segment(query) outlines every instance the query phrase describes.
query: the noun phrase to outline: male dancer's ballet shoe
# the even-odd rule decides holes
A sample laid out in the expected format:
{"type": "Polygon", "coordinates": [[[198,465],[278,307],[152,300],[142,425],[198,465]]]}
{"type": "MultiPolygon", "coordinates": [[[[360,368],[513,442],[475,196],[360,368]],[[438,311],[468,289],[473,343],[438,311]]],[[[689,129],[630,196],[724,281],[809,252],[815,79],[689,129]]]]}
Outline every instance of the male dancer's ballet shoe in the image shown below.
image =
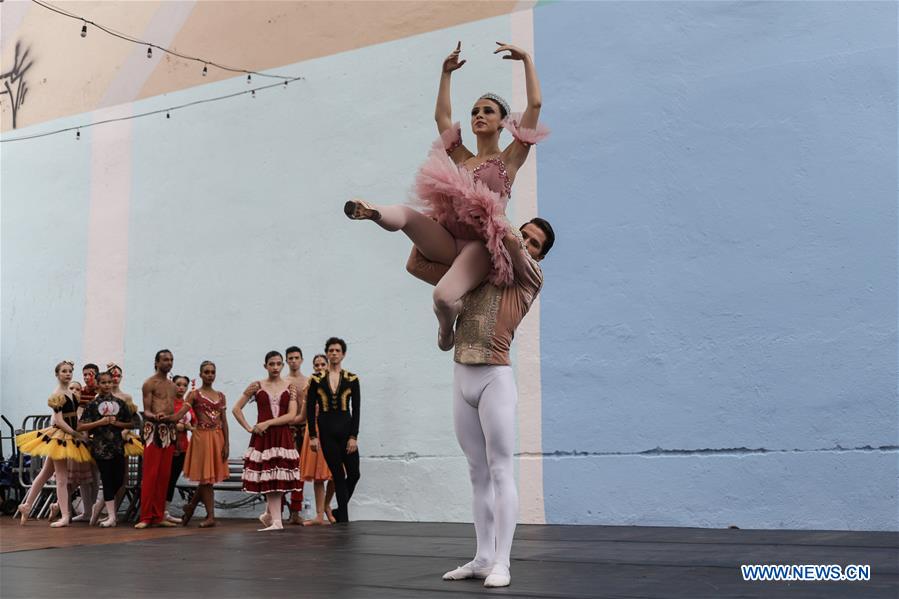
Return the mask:
{"type": "Polygon", "coordinates": [[[510,572],[508,568],[499,564],[495,564],[489,574],[486,578],[484,584],[485,587],[492,588],[505,587],[510,585],[511,579],[510,572]]]}
{"type": "Polygon", "coordinates": [[[172,522],[171,522],[164,519],[156,523],[156,526],[166,528],[173,528],[178,526],[178,525],[172,522]]]}
{"type": "Polygon", "coordinates": [[[216,522],[215,520],[206,519],[206,520],[201,521],[199,525],[198,524],[199,528],[208,528],[215,527],[217,523],[216,522]]]}
{"type": "Polygon", "coordinates": [[[488,565],[479,565],[472,561],[444,574],[442,579],[448,581],[470,579],[485,579],[491,574],[491,567],[488,565]]]}
{"type": "Polygon", "coordinates": [[[29,519],[32,506],[24,503],[19,505],[16,511],[15,517],[20,518],[20,525],[24,525],[27,520],[29,519]]]}
{"type": "Polygon", "coordinates": [[[353,220],[369,220],[378,221],[382,218],[380,212],[367,203],[359,199],[355,199],[346,202],[344,206],[344,211],[347,217],[353,220]]]}
{"type": "Polygon", "coordinates": [[[134,525],[135,530],[136,529],[145,529],[149,527],[150,527],[150,523],[145,521],[141,521],[134,525]]]}
{"type": "Polygon", "coordinates": [[[108,528],[117,527],[117,521],[109,518],[99,523],[100,528],[108,528]]]}
{"type": "Polygon", "coordinates": [[[196,508],[193,504],[189,503],[183,507],[183,514],[180,520],[181,526],[187,526],[189,523],[193,515],[196,508]]]}

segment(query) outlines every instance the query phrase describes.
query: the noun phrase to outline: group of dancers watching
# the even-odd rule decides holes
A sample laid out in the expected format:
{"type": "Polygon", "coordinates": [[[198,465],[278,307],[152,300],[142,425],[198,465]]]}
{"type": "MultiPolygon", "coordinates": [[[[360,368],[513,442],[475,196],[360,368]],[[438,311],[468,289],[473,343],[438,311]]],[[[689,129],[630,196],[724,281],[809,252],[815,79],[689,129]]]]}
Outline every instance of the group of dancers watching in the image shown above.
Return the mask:
{"type": "MultiPolygon", "coordinates": [[[[226,396],[214,388],[216,365],[207,359],[199,367],[200,384],[184,375],[170,376],[175,358],[169,349],[158,350],[154,360],[155,373],[142,385],[143,411],[138,409],[131,396],[121,390],[122,368],[113,362],[102,372],[96,364],[83,365],[83,383],[73,380],[74,362],[63,361],[54,366],[58,385],[47,402],[52,411],[51,426],[18,435],[16,441],[21,453],[43,457],[45,462],[16,513],[23,525],[30,517],[34,504],[51,476],[55,476],[57,501],[50,506],[50,527],[59,528],[81,520],[106,528],[117,526],[117,510],[124,496],[129,456],[142,456],[140,495],[140,520],[134,528],[187,526],[201,501],[207,513],[199,527],[215,526],[214,485],[229,478],[229,434],[226,396]],[[180,475],[198,485],[179,518],[168,511],[180,475]],[[77,490],[81,498],[81,513],[74,513],[72,498],[77,490]]],[[[358,437],[361,394],[358,376],[341,367],[347,348],[345,341],[334,336],[325,343],[325,353],[314,356],[312,376],[302,375],[303,352],[296,346],[264,355],[265,378],[250,382],[230,412],[252,438],[243,457],[242,487],[245,492],[264,495],[267,509],[258,517],[264,526],[260,531],[283,530],[282,508],[289,508],[289,523],[311,526],[348,522],[348,503],[359,479],[358,437]],[[316,516],[302,521],[303,483],[313,482],[316,516]],[[257,403],[257,421],[250,425],[242,411],[249,402],[257,403]],[[338,509],[331,510],[332,498],[337,495],[338,509]],[[289,371],[282,378],[285,361],[289,371]]]]}

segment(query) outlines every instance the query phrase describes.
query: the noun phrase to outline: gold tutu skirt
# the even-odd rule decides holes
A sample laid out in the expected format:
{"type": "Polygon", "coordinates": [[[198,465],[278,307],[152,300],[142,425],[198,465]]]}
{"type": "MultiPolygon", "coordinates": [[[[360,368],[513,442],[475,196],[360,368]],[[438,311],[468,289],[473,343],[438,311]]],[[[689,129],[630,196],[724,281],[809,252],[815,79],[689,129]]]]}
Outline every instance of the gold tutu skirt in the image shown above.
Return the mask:
{"type": "Polygon", "coordinates": [[[78,462],[90,462],[92,458],[89,450],[85,443],[59,428],[52,426],[41,430],[21,434],[16,437],[16,442],[21,452],[29,455],[45,457],[54,460],[72,460],[78,462]]]}
{"type": "Polygon", "coordinates": [[[142,456],[144,451],[144,447],[138,436],[130,431],[126,431],[123,433],[124,441],[124,450],[126,456],[142,456]]]}

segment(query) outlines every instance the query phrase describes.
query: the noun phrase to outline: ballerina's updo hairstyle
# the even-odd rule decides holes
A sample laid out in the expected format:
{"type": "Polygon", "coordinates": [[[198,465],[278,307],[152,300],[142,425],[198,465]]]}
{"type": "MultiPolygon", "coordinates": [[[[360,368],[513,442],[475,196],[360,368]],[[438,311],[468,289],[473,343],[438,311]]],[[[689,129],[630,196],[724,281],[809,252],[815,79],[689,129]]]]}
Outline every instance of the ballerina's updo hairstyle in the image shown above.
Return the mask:
{"type": "Polygon", "coordinates": [[[68,365],[74,368],[74,364],[72,361],[64,360],[55,365],[54,372],[58,376],[59,372],[63,365],[68,365]]]}
{"type": "Polygon", "coordinates": [[[283,357],[281,353],[277,350],[273,350],[268,352],[265,356],[264,364],[268,365],[267,364],[270,359],[276,356],[281,357],[283,362],[283,357]]]}
{"type": "Polygon", "coordinates": [[[203,368],[208,365],[210,365],[214,368],[217,368],[216,367],[215,363],[209,360],[205,360],[200,364],[199,368],[199,372],[202,373],[203,368]]]}

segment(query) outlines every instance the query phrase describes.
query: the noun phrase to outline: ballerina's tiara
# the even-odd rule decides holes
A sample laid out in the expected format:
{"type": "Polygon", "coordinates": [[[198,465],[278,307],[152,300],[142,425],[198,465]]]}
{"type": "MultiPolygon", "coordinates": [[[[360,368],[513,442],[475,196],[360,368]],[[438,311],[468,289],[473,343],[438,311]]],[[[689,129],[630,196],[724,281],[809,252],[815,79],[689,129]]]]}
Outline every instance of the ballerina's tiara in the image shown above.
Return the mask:
{"type": "Polygon", "coordinates": [[[488,99],[497,102],[503,109],[506,117],[511,113],[510,105],[500,96],[491,92],[487,92],[478,99],[488,99]]]}

